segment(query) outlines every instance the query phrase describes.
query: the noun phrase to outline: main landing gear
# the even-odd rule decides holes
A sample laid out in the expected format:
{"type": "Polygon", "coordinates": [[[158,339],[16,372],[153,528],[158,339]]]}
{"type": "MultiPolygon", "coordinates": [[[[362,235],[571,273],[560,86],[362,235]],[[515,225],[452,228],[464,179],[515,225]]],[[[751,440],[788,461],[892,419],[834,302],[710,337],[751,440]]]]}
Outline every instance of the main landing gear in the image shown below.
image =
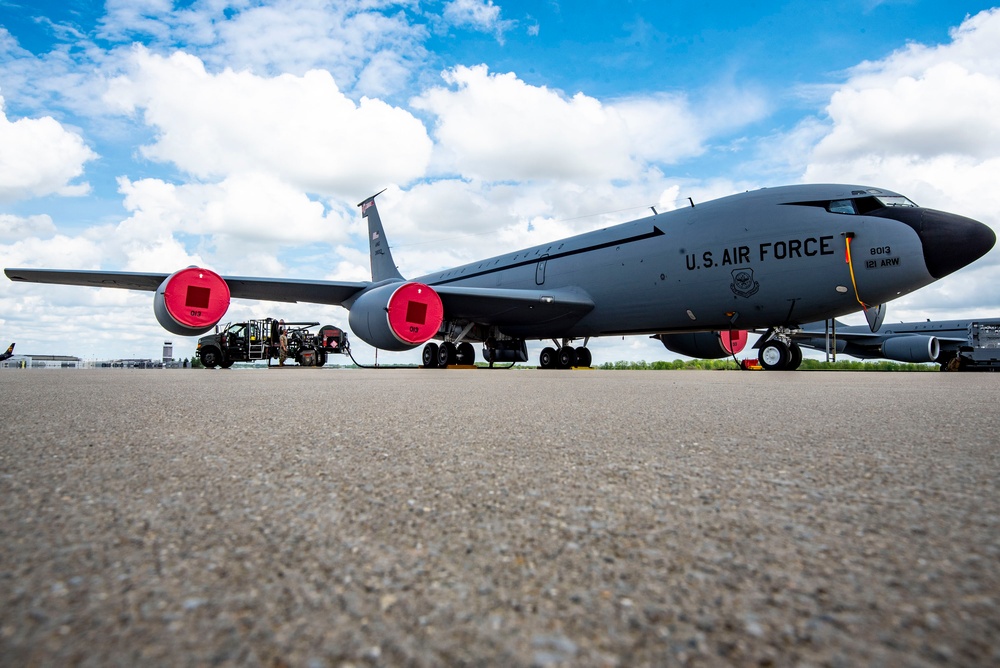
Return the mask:
{"type": "Polygon", "coordinates": [[[781,339],[775,338],[768,341],[760,348],[759,361],[762,368],[769,371],[776,370],[784,370],[789,371],[797,369],[802,361],[802,352],[800,346],[793,341],[787,342],[781,339]]]}
{"type": "Polygon", "coordinates": [[[561,346],[557,341],[553,341],[558,347],[546,347],[541,352],[539,360],[539,367],[545,369],[568,369],[574,367],[590,367],[592,363],[592,355],[586,345],[575,348],[569,344],[569,340],[564,339],[561,346]]]}
{"type": "MultiPolygon", "coordinates": [[[[452,366],[470,366],[475,364],[476,355],[472,344],[467,341],[457,343],[446,341],[441,343],[427,342],[422,351],[422,367],[427,368],[444,368],[452,366]]],[[[585,345],[589,339],[584,341],[584,346],[572,347],[568,339],[563,339],[561,346],[558,341],[552,340],[556,347],[546,347],[541,352],[539,366],[544,369],[567,369],[575,367],[590,367],[592,363],[592,353],[585,345]]],[[[525,339],[497,339],[489,336],[483,343],[483,358],[493,368],[494,363],[513,364],[529,361],[525,339]]]]}
{"type": "Polygon", "coordinates": [[[462,342],[457,344],[450,342],[444,342],[440,344],[429,342],[424,347],[422,353],[422,363],[425,368],[443,368],[456,365],[473,365],[475,361],[475,350],[470,342],[462,342]]]}

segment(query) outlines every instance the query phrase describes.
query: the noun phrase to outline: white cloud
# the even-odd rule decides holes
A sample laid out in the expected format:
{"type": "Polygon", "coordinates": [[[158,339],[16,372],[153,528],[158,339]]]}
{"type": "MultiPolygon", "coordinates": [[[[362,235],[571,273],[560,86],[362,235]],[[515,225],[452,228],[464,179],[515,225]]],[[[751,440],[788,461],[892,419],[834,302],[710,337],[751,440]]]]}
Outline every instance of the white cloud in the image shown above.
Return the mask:
{"type": "Polygon", "coordinates": [[[198,178],[209,179],[245,172],[266,172],[308,192],[358,195],[387,182],[405,183],[423,175],[430,156],[431,143],[422,124],[408,112],[376,99],[362,98],[358,105],[342,94],[328,72],[314,70],[300,76],[261,77],[246,71],[209,74],[200,59],[180,51],[165,59],[140,47],[135,50],[132,73],[112,81],[106,100],[125,113],[142,112],[145,122],[157,130],[157,140],[142,151],[149,159],[172,163],[198,178]]]}
{"type": "MultiPolygon", "coordinates": [[[[951,43],[930,47],[914,43],[881,61],[864,63],[853,70],[850,78],[831,96],[827,111],[829,118],[828,132],[815,144],[806,173],[807,181],[838,171],[857,170],[865,176],[872,167],[883,171],[887,166],[901,171],[891,174],[906,182],[931,176],[925,166],[938,159],[950,169],[963,162],[970,173],[1000,153],[1000,42],[1000,9],[982,12],[952,31],[951,43]]],[[[936,174],[948,178],[947,172],[934,170],[936,174]]]]}
{"type": "Polygon", "coordinates": [[[0,214],[0,239],[7,241],[14,241],[32,237],[49,237],[55,235],[57,230],[50,216],[45,214],[24,217],[7,214],[0,214]]]}
{"type": "Polygon", "coordinates": [[[814,158],[821,161],[837,160],[876,152],[884,154],[907,155],[926,160],[942,155],[962,155],[979,158],[994,156],[1000,151],[1000,76],[971,71],[955,61],[945,60],[914,76],[910,75],[887,81],[865,77],[862,82],[851,82],[833,95],[827,110],[833,122],[833,130],[816,146],[814,158]]]}
{"type": "Polygon", "coordinates": [[[70,183],[83,174],[85,163],[97,157],[80,136],[67,130],[51,116],[33,119],[24,118],[11,122],[3,111],[3,98],[0,97],[0,191],[0,203],[54,194],[66,196],[76,196],[85,194],[90,190],[87,183],[70,183]]]}
{"type": "MultiPolygon", "coordinates": [[[[27,237],[14,243],[0,246],[0,267],[56,267],[72,269],[93,269],[99,266],[101,251],[98,243],[85,237],[75,237],[59,234],[49,238],[27,237]]],[[[4,279],[0,284],[9,287],[12,283],[4,279]]]]}
{"type": "Polygon", "coordinates": [[[501,8],[494,4],[492,0],[451,0],[445,4],[443,15],[444,19],[456,27],[465,27],[484,32],[493,33],[501,44],[503,43],[503,34],[516,26],[517,21],[501,19],[501,8]]]}
{"type": "Polygon", "coordinates": [[[601,180],[637,178],[648,163],[670,164],[703,152],[703,142],[711,132],[759,118],[765,107],[755,96],[747,94],[731,107],[739,108],[739,122],[733,114],[705,114],[693,108],[684,96],[662,94],[604,102],[579,92],[571,98],[549,88],[529,85],[512,73],[491,75],[485,65],[470,67],[459,66],[442,74],[449,87],[435,87],[410,101],[413,107],[436,115],[434,134],[438,144],[438,169],[488,181],[547,179],[601,180]]]}
{"type": "Polygon", "coordinates": [[[145,179],[134,182],[121,177],[120,186],[125,206],[132,214],[115,228],[114,239],[121,245],[122,263],[151,270],[172,271],[191,263],[210,262],[214,268],[230,273],[246,273],[249,267],[263,274],[285,270],[275,258],[280,247],[303,246],[313,242],[338,243],[347,239],[347,228],[338,215],[327,211],[323,204],[310,199],[302,192],[266,174],[247,173],[232,176],[218,183],[208,184],[171,184],[158,179],[145,179]],[[188,253],[176,238],[180,234],[199,236],[202,240],[198,256],[188,253]]]}
{"type": "Polygon", "coordinates": [[[278,0],[262,3],[239,0],[197,3],[175,8],[171,2],[162,0],[109,0],[100,37],[119,42],[142,42],[155,51],[179,48],[198,56],[213,69],[249,69],[261,75],[283,73],[302,75],[313,69],[327,69],[342,86],[366,95],[378,95],[398,90],[408,82],[412,72],[427,57],[423,42],[427,35],[426,27],[410,23],[404,11],[388,11],[392,8],[409,9],[419,4],[414,0],[325,0],[278,0]]]}

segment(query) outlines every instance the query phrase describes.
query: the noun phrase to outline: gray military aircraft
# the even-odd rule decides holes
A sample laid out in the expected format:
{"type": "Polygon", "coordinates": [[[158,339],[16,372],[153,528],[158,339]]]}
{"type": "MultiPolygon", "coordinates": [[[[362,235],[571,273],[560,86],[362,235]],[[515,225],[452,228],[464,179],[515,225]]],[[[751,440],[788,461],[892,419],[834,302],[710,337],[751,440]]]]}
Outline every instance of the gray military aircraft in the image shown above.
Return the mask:
{"type": "Polygon", "coordinates": [[[527,361],[526,340],[552,340],[555,346],[542,349],[539,365],[546,369],[591,365],[590,337],[652,334],[670,350],[689,356],[721,357],[746,343],[746,330],[768,328],[767,339],[779,354],[774,367],[788,367],[801,352],[788,335],[798,324],[824,320],[863,309],[873,323],[884,314],[883,302],[918,289],[975,261],[993,248],[997,237],[989,227],[969,218],[917,206],[906,197],[884,189],[847,185],[794,185],[742,193],[651,216],[406,280],[394,263],[375,202],[376,194],[359,203],[369,228],[372,281],[356,282],[224,276],[207,269],[189,266],[172,274],[13,268],[4,269],[10,280],[154,291],[153,310],[162,327],[175,335],[198,335],[211,329],[224,315],[232,298],[341,305],[349,310],[349,324],[355,335],[376,348],[398,352],[424,346],[422,360],[428,367],[473,363],[478,342],[488,363],[527,361]]]}
{"type": "Polygon", "coordinates": [[[993,319],[932,321],[886,324],[873,333],[867,326],[849,326],[835,321],[830,324],[826,322],[808,323],[789,335],[798,345],[822,351],[829,351],[864,359],[886,359],[903,362],[918,363],[938,362],[943,370],[1000,370],[1000,318],[993,319]]]}

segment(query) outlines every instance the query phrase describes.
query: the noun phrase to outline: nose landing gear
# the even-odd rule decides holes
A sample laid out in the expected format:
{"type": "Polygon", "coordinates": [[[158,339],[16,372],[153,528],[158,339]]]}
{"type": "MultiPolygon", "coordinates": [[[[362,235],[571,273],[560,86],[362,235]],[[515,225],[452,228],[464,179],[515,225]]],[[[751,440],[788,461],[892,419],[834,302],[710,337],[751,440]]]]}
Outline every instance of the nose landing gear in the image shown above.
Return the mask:
{"type": "Polygon", "coordinates": [[[759,357],[759,362],[764,369],[769,371],[778,370],[792,371],[798,368],[802,361],[802,352],[800,346],[793,341],[787,343],[781,339],[775,338],[763,344],[759,357]]]}

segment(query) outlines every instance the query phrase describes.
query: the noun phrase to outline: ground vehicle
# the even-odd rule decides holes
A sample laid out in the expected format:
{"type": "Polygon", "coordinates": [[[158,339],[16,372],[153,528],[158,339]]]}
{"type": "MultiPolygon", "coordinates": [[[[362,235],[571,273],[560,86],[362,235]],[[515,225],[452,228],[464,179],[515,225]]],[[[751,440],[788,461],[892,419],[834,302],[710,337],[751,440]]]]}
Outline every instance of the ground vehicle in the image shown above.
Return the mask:
{"type": "Polygon", "coordinates": [[[349,344],[346,331],[332,325],[324,326],[315,334],[309,330],[320,323],[295,322],[289,323],[270,318],[229,324],[216,328],[216,333],[200,337],[197,347],[199,358],[206,368],[228,368],[236,362],[244,362],[266,360],[278,359],[280,328],[285,327],[287,346],[287,358],[303,366],[322,366],[326,363],[328,354],[349,354],[349,344]]]}

